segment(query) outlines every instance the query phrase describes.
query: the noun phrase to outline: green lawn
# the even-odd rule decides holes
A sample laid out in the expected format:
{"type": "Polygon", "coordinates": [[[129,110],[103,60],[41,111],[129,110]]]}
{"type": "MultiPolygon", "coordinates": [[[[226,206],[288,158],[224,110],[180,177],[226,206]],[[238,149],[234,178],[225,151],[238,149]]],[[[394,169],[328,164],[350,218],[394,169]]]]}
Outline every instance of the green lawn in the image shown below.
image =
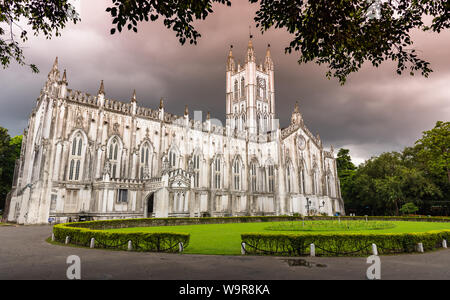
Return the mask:
{"type": "MultiPolygon", "coordinates": [[[[261,222],[257,223],[244,223],[222,224],[194,225],[171,226],[153,227],[139,227],[108,230],[112,232],[135,231],[165,231],[191,233],[189,246],[185,249],[185,253],[196,254],[213,254],[240,255],[241,233],[256,232],[262,232],[273,233],[277,232],[288,233],[301,233],[301,231],[281,231],[265,230],[270,226],[276,226],[282,223],[286,224],[292,222],[261,222]]],[[[390,221],[389,223],[393,223],[397,226],[387,229],[347,231],[344,232],[367,233],[395,233],[418,232],[423,232],[433,230],[446,229],[450,229],[450,223],[418,222],[398,221],[394,222],[390,221]]],[[[334,231],[319,231],[322,232],[332,232],[336,233],[335,229],[334,231]]]]}

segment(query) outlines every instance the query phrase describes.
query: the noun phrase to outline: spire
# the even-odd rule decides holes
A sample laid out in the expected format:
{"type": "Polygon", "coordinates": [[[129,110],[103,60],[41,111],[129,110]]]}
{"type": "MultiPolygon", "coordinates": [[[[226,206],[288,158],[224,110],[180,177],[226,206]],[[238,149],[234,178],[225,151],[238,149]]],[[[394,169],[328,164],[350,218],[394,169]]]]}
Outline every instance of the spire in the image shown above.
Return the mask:
{"type": "Polygon", "coordinates": [[[163,109],[164,107],[164,102],[162,97],[161,96],[160,101],[159,109],[163,109]]]}
{"type": "Polygon", "coordinates": [[[299,113],[300,112],[299,109],[299,105],[297,100],[296,102],[294,112],[295,113],[299,113]]]}
{"type": "Polygon", "coordinates": [[[105,95],[104,83],[102,79],[101,82],[101,84],[98,92],[99,96],[100,94],[105,95]]]}
{"type": "Polygon", "coordinates": [[[185,113],[184,111],[185,116],[189,114],[188,105],[185,105],[185,113]]]}
{"type": "Polygon", "coordinates": [[[270,48],[270,44],[269,43],[266,51],[266,55],[265,59],[264,64],[266,70],[273,70],[273,62],[271,56],[270,48]]]}
{"type": "Polygon", "coordinates": [[[208,110],[206,119],[209,120],[210,120],[210,113],[208,110]]]}
{"type": "Polygon", "coordinates": [[[250,32],[250,37],[249,39],[247,53],[246,58],[246,62],[254,62],[256,61],[255,56],[252,40],[253,36],[251,33],[251,29],[250,32]]]}
{"type": "Polygon", "coordinates": [[[66,69],[64,69],[62,80],[62,84],[63,83],[67,84],[67,78],[66,69]]]}
{"type": "Polygon", "coordinates": [[[302,124],[302,116],[300,112],[298,101],[296,101],[294,112],[292,114],[291,120],[291,124],[302,124]]]}
{"type": "Polygon", "coordinates": [[[131,102],[137,102],[136,97],[136,90],[134,90],[133,95],[131,99],[131,102]]]}
{"type": "Polygon", "coordinates": [[[56,58],[53,65],[52,70],[52,71],[57,70],[58,70],[58,57],[56,57],[56,58]]]}
{"type": "Polygon", "coordinates": [[[227,60],[227,71],[234,71],[235,69],[235,62],[233,57],[232,48],[233,50],[233,45],[230,45],[230,48],[227,60]]]}
{"type": "Polygon", "coordinates": [[[60,74],[58,68],[58,57],[56,57],[52,68],[48,75],[48,79],[51,81],[55,81],[58,82],[60,78],[60,74]]]}

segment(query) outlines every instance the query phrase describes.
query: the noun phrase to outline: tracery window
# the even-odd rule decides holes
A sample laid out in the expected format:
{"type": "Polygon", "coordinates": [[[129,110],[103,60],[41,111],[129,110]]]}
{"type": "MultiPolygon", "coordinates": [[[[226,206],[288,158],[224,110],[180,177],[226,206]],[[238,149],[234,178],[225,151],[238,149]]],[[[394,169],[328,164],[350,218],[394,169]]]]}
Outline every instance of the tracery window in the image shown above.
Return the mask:
{"type": "Polygon", "coordinates": [[[116,178],[120,177],[120,168],[121,150],[121,146],[117,137],[113,137],[111,141],[110,142],[108,150],[108,158],[110,162],[111,166],[111,178],[116,178]]]}
{"type": "Polygon", "coordinates": [[[213,178],[214,182],[213,183],[213,187],[216,189],[220,189],[221,187],[221,160],[220,156],[216,156],[214,160],[213,167],[213,178]]]}
{"type": "Polygon", "coordinates": [[[236,158],[233,165],[233,171],[234,185],[234,189],[236,190],[240,190],[241,188],[241,168],[240,159],[238,158],[236,158]]]}
{"type": "Polygon", "coordinates": [[[81,164],[83,159],[82,155],[83,151],[83,136],[81,132],[77,132],[73,138],[71,146],[71,149],[69,161],[69,177],[68,175],[69,180],[77,181],[80,179],[81,175],[81,164]]]}

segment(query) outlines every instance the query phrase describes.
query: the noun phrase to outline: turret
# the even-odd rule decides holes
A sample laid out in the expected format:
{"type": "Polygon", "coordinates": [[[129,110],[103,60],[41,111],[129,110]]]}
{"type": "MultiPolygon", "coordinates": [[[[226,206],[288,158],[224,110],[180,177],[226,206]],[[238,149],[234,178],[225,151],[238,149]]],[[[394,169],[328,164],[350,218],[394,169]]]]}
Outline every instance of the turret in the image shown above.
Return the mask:
{"type": "Polygon", "coordinates": [[[100,107],[101,105],[101,108],[104,104],[105,96],[105,91],[104,84],[103,80],[101,80],[100,89],[99,87],[98,96],[98,103],[100,107]]]}
{"type": "Polygon", "coordinates": [[[67,93],[67,84],[68,86],[66,70],[65,69],[63,75],[62,79],[59,84],[60,84],[60,86],[59,97],[63,99],[66,97],[67,93]]]}
{"type": "Polygon", "coordinates": [[[60,78],[60,73],[58,69],[58,57],[56,57],[52,68],[48,75],[48,81],[51,82],[58,82],[60,78]]]}
{"type": "Polygon", "coordinates": [[[136,90],[134,90],[133,95],[131,99],[132,110],[132,114],[135,115],[136,113],[137,104],[136,95],[136,90]]]}
{"type": "Polygon", "coordinates": [[[293,113],[292,114],[291,120],[291,124],[301,124],[303,123],[303,119],[301,114],[300,111],[298,101],[297,101],[295,105],[295,108],[293,113]]]}
{"type": "Polygon", "coordinates": [[[271,71],[272,71],[274,66],[273,67],[273,62],[271,56],[270,48],[270,44],[269,43],[266,52],[266,54],[264,62],[264,68],[266,72],[271,71]]]}
{"type": "Polygon", "coordinates": [[[248,43],[247,53],[246,58],[246,63],[250,62],[254,62],[256,61],[254,47],[253,49],[252,39],[252,35],[250,35],[250,39],[248,43]]]}
{"type": "Polygon", "coordinates": [[[227,72],[229,71],[234,72],[235,70],[235,63],[232,51],[233,47],[233,45],[231,45],[230,48],[227,60],[227,64],[226,68],[227,72]]]}

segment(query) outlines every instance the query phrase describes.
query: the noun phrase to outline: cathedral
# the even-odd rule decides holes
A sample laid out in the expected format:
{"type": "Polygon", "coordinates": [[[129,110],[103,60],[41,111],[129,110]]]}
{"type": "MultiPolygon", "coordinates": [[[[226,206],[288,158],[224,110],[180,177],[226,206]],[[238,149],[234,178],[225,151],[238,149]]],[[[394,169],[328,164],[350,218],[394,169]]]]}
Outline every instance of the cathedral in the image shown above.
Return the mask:
{"type": "Polygon", "coordinates": [[[57,58],[32,112],[24,134],[20,158],[16,163],[13,186],[7,200],[6,215],[8,221],[24,224],[127,218],[141,218],[285,215],[329,215],[344,214],[333,148],[328,151],[324,149],[319,135],[314,135],[306,128],[298,103],[294,108],[288,128],[280,128],[275,111],[274,65],[268,45],[264,60],[257,61],[251,38],[245,56],[245,65],[236,64],[231,46],[226,63],[226,125],[222,125],[208,113],[205,121],[195,113],[192,119],[186,105],[184,116],[173,115],[165,111],[163,99],[157,109],[140,106],[135,91],[129,102],[120,102],[107,98],[102,80],[98,94],[92,95],[68,88],[68,80],[65,69],[61,77],[57,58]]]}

